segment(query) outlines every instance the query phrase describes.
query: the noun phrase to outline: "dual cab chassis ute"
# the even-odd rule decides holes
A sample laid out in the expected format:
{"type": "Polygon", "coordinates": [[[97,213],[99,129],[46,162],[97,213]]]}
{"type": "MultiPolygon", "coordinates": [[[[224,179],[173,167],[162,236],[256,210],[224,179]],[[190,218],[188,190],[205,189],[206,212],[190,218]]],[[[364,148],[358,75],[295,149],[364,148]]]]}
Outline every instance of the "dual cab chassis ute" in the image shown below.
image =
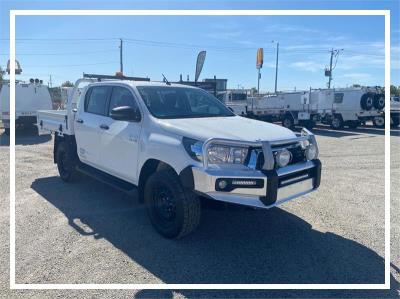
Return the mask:
{"type": "Polygon", "coordinates": [[[312,192],[320,186],[321,164],[318,158],[318,146],[314,135],[305,129],[298,135],[283,127],[237,116],[217,99],[205,91],[197,88],[166,82],[149,82],[148,79],[94,75],[86,75],[76,82],[75,91],[68,100],[66,111],[38,111],[39,134],[55,133],[54,144],[54,160],[57,164],[60,176],[66,183],[74,180],[80,171],[125,191],[138,193],[139,202],[145,203],[152,225],[165,238],[180,238],[193,231],[200,222],[201,202],[204,198],[259,208],[270,208],[312,192]],[[85,82],[87,86],[79,88],[85,82]]]}

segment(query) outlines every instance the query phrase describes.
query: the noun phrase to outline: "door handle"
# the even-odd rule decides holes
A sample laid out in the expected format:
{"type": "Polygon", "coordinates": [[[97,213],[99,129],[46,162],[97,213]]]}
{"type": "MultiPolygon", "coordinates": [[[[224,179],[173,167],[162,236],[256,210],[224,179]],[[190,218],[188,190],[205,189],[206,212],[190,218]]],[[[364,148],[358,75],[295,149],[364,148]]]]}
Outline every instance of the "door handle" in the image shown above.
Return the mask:
{"type": "Polygon", "coordinates": [[[76,119],[76,122],[79,123],[83,123],[85,122],[81,119],[76,119]]]}
{"type": "Polygon", "coordinates": [[[109,126],[104,124],[102,124],[101,123],[100,128],[104,130],[108,130],[109,128],[109,126]]]}

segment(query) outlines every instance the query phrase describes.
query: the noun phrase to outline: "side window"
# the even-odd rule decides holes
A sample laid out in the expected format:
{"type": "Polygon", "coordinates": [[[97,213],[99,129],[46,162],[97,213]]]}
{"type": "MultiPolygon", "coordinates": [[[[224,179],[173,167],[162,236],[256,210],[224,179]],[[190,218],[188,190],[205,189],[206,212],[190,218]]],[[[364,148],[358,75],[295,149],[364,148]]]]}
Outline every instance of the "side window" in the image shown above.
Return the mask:
{"type": "Polygon", "coordinates": [[[138,110],[138,106],[131,91],[126,88],[115,86],[117,87],[113,87],[110,101],[108,115],[110,115],[111,110],[117,107],[128,106],[134,108],[138,110]]]}
{"type": "Polygon", "coordinates": [[[88,91],[87,92],[85,99],[85,112],[101,115],[106,115],[106,106],[109,93],[109,87],[105,86],[97,86],[93,87],[90,87],[88,91]]]}
{"type": "Polygon", "coordinates": [[[343,101],[344,94],[342,93],[335,93],[334,96],[334,103],[342,103],[343,101]]]}

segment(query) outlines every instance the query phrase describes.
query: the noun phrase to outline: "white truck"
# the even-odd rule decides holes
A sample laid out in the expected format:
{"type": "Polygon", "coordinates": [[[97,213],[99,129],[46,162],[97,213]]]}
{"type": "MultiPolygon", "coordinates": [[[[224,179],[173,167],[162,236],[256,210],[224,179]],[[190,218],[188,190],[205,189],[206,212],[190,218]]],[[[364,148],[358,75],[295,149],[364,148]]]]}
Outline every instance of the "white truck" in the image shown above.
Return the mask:
{"type": "Polygon", "coordinates": [[[247,112],[249,117],[271,122],[280,121],[284,127],[292,129],[296,126],[303,126],[309,129],[312,129],[318,119],[318,104],[327,94],[305,91],[294,91],[292,92],[280,92],[276,94],[271,94],[260,97],[250,97],[248,100],[247,112]]]}
{"type": "MultiPolygon", "coordinates": [[[[16,122],[16,127],[33,127],[36,123],[37,110],[52,109],[52,103],[48,87],[42,84],[40,80],[36,79],[36,80],[31,79],[29,83],[18,81],[15,85],[15,100],[16,122]]],[[[10,83],[6,81],[0,84],[0,105],[1,117],[5,130],[5,134],[9,136],[10,130],[10,83]]]]}
{"type": "Polygon", "coordinates": [[[232,89],[234,90],[230,90],[219,92],[217,94],[217,98],[229,108],[236,114],[242,116],[246,116],[247,112],[247,92],[246,90],[236,89],[232,89]]]}
{"type": "Polygon", "coordinates": [[[283,127],[237,116],[212,95],[198,88],[166,82],[150,82],[145,79],[99,75],[88,75],[76,82],[75,89],[83,82],[89,83],[82,91],[82,96],[73,95],[68,101],[66,111],[38,111],[39,134],[55,133],[54,144],[54,161],[57,165],[61,179],[67,182],[74,180],[80,171],[127,192],[137,192],[139,201],[145,203],[150,220],[157,231],[166,238],[180,238],[194,230],[199,223],[202,198],[260,208],[270,208],[312,192],[320,186],[321,164],[318,158],[318,147],[315,136],[307,130],[298,135],[283,127]]]}
{"type": "Polygon", "coordinates": [[[374,121],[375,118],[381,115],[381,111],[384,107],[385,103],[384,98],[384,94],[377,88],[361,87],[363,88],[352,88],[332,89],[332,96],[326,99],[325,107],[320,107],[320,115],[322,123],[330,124],[333,129],[340,129],[346,126],[353,129],[356,128],[367,121],[374,121]]]}
{"type": "Polygon", "coordinates": [[[342,88],[340,89],[311,89],[307,91],[281,92],[259,98],[254,97],[249,98],[247,108],[248,116],[268,121],[281,121],[283,126],[291,129],[297,125],[312,129],[318,121],[328,124],[334,129],[340,129],[347,125],[350,128],[355,128],[369,120],[373,120],[377,117],[381,116],[384,105],[384,96],[377,88],[342,88]]]}

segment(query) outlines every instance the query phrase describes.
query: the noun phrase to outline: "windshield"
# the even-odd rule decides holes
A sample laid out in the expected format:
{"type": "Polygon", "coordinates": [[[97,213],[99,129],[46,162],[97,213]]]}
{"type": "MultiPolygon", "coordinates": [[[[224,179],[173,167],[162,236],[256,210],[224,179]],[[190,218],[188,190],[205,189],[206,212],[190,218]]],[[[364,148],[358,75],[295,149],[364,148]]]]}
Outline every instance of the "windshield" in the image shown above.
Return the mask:
{"type": "Polygon", "coordinates": [[[138,86],[137,88],[147,107],[152,115],[158,118],[187,118],[210,117],[218,117],[235,116],[232,112],[217,99],[207,92],[203,90],[194,88],[188,88],[164,86],[138,86]]]}

